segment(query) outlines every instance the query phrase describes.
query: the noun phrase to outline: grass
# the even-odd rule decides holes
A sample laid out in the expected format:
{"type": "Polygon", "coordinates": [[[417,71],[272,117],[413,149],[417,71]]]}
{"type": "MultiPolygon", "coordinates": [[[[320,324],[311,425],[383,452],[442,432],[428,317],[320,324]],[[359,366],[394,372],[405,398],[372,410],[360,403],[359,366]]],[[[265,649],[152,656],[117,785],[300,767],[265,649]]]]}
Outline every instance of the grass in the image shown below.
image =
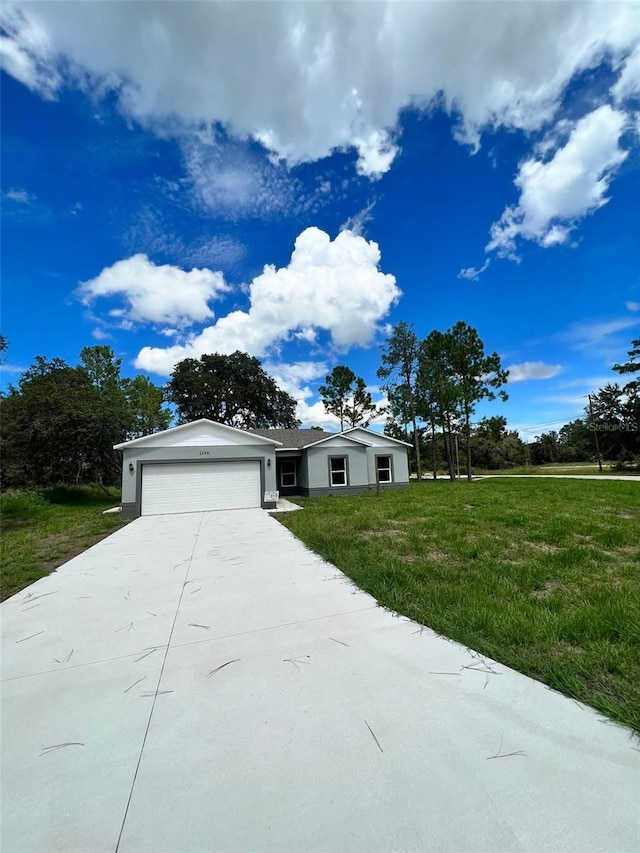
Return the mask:
{"type": "Polygon", "coordinates": [[[512,475],[565,475],[570,474],[574,476],[610,475],[631,477],[640,475],[640,470],[636,468],[616,468],[614,464],[608,463],[603,463],[603,469],[600,473],[597,463],[552,463],[538,466],[529,465],[502,469],[472,469],[475,475],[505,476],[512,475]]]}
{"type": "Polygon", "coordinates": [[[334,564],[383,605],[473,649],[541,681],[640,732],[640,486],[635,482],[601,481],[491,479],[472,483],[427,482],[413,483],[408,491],[295,500],[305,506],[305,511],[278,515],[279,520],[308,546],[334,564]]]}
{"type": "Polygon", "coordinates": [[[119,503],[119,492],[112,490],[109,497],[96,487],[58,487],[43,492],[27,491],[7,491],[0,498],[0,521],[2,532],[0,551],[0,591],[2,601],[44,576],[72,557],[83,551],[125,523],[118,514],[103,516],[103,510],[119,503]]]}

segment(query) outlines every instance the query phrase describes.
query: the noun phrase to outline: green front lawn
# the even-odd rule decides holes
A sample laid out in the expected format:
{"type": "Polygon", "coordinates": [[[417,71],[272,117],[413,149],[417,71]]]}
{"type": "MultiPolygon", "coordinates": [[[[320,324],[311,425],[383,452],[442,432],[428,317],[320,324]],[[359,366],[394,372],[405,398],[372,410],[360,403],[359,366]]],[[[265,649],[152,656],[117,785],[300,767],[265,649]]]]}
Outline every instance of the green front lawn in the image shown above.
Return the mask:
{"type": "Polygon", "coordinates": [[[88,548],[123,524],[120,514],[103,515],[103,510],[118,505],[120,501],[119,492],[112,488],[110,497],[99,489],[90,487],[68,488],[61,487],[43,492],[13,491],[4,493],[0,498],[0,523],[2,532],[0,554],[1,600],[5,599],[47,574],[72,557],[88,548]]]}
{"type": "Polygon", "coordinates": [[[297,500],[305,511],[278,515],[280,521],[316,552],[334,564],[383,605],[557,689],[640,731],[640,486],[637,482],[491,479],[472,483],[427,482],[411,484],[409,491],[297,500]]]}

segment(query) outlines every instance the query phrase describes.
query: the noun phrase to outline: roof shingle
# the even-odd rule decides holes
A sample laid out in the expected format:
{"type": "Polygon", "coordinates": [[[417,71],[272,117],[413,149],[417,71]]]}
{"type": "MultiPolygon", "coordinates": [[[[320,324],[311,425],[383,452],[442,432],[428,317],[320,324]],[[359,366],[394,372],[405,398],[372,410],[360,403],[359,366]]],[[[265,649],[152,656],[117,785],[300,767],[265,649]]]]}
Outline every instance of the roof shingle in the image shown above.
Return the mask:
{"type": "Polygon", "coordinates": [[[266,438],[270,438],[282,442],[282,447],[276,449],[300,449],[314,442],[331,436],[335,434],[321,430],[309,429],[291,429],[270,428],[266,429],[254,429],[248,430],[252,433],[266,438]]]}

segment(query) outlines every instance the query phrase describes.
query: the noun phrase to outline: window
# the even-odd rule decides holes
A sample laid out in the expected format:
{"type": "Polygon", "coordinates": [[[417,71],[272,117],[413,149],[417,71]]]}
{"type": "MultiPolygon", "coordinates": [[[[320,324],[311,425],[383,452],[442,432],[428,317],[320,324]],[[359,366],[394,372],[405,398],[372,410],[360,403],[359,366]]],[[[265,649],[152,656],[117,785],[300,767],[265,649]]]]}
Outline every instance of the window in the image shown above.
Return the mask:
{"type": "Polygon", "coordinates": [[[347,457],[330,457],[329,461],[330,481],[331,486],[347,486],[347,457]]]}
{"type": "Polygon", "coordinates": [[[392,460],[391,456],[376,456],[376,462],[377,478],[379,483],[388,483],[392,482],[392,460]]]}
{"type": "Polygon", "coordinates": [[[293,458],[289,459],[284,459],[280,460],[280,485],[282,488],[291,487],[295,487],[297,484],[296,478],[297,460],[293,458]]]}

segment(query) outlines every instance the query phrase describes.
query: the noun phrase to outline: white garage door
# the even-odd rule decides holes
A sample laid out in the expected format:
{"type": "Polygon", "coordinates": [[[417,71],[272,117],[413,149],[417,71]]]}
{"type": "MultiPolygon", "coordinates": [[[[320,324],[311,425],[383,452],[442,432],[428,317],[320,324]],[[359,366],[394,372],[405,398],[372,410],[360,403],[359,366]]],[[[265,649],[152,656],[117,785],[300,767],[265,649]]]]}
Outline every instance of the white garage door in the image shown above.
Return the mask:
{"type": "Polygon", "coordinates": [[[256,460],[235,462],[145,464],[142,470],[142,488],[141,515],[147,515],[257,507],[261,507],[260,466],[256,460]]]}

